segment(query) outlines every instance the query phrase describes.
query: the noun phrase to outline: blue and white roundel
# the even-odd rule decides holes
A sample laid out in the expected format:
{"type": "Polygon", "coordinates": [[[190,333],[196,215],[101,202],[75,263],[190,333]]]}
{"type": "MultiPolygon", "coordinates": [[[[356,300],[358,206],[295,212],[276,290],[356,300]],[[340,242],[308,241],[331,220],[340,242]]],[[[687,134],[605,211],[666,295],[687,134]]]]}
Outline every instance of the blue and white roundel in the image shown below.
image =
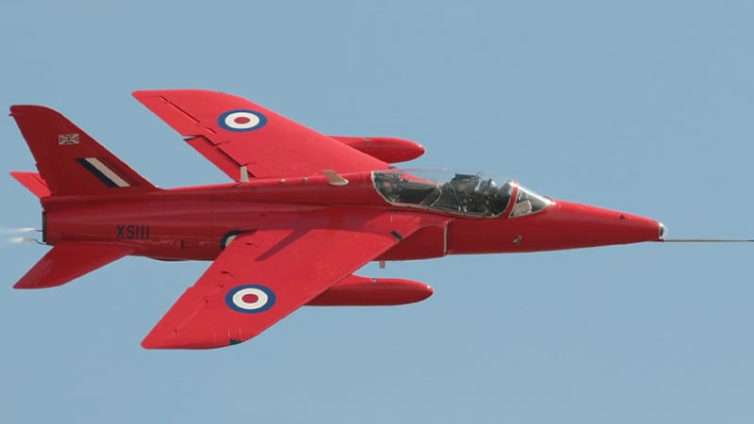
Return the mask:
{"type": "Polygon", "coordinates": [[[225,299],[227,306],[238,312],[247,313],[256,313],[265,311],[271,308],[274,304],[276,300],[276,296],[272,290],[262,285],[249,284],[235,287],[228,292],[225,299]]]}
{"type": "Polygon", "coordinates": [[[250,110],[232,110],[224,113],[218,118],[218,124],[226,130],[240,132],[251,131],[263,127],[267,122],[267,118],[262,113],[250,110]]]}

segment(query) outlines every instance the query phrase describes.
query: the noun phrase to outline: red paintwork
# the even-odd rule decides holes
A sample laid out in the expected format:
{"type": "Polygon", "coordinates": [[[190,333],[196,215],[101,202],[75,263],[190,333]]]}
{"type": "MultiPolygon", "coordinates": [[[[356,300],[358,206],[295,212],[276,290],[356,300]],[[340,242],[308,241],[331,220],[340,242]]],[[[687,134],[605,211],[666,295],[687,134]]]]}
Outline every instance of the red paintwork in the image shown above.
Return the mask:
{"type": "Polygon", "coordinates": [[[659,223],[651,219],[616,211],[565,201],[557,201],[554,205],[538,213],[532,215],[487,223],[476,220],[454,220],[450,229],[448,254],[469,253],[502,253],[525,252],[580,248],[660,240],[659,223]]]}
{"type": "Polygon", "coordinates": [[[386,169],[389,165],[318,132],[301,125],[259,105],[237,96],[202,90],[162,90],[158,91],[134,91],[134,97],[163,119],[192,145],[233,179],[240,181],[238,167],[245,165],[251,175],[257,177],[285,177],[311,175],[329,168],[341,173],[372,169],[386,169]],[[259,130],[247,132],[228,131],[218,125],[218,118],[224,113],[236,110],[252,110],[266,116],[267,122],[259,130]]]}
{"type": "Polygon", "coordinates": [[[142,342],[144,348],[211,348],[225,346],[250,339],[301,306],[311,301],[374,257],[396,243],[395,238],[381,229],[390,228],[408,235],[421,225],[423,218],[408,214],[387,214],[371,211],[341,219],[324,218],[320,228],[302,230],[298,225],[292,232],[289,228],[259,230],[240,234],[212,264],[192,288],[188,289],[142,342]],[[276,295],[274,307],[260,313],[242,313],[229,306],[227,297],[230,289],[248,284],[263,285],[276,295]]]}
{"type": "Polygon", "coordinates": [[[402,279],[382,278],[368,278],[352,275],[342,280],[308,303],[309,306],[377,306],[398,305],[418,302],[424,300],[433,294],[433,290],[429,285],[419,282],[402,279]]]}
{"type": "Polygon", "coordinates": [[[50,196],[51,192],[46,183],[39,173],[31,172],[11,172],[10,175],[35,195],[40,198],[50,196]]]}
{"type": "Polygon", "coordinates": [[[19,289],[31,289],[55,287],[64,284],[89,272],[99,268],[134,252],[134,248],[118,244],[97,242],[60,241],[20,280],[13,287],[19,289]]]}
{"type": "MultiPolygon", "coordinates": [[[[421,146],[405,140],[381,138],[366,142],[361,139],[340,137],[336,140],[302,126],[249,101],[226,94],[195,90],[137,91],[134,95],[185,137],[190,144],[237,182],[233,183],[163,190],[155,187],[57,112],[38,106],[15,106],[10,109],[36,160],[40,173],[14,173],[14,177],[40,197],[44,215],[44,242],[56,247],[16,285],[20,288],[48,287],[62,284],[127,254],[166,260],[214,260],[207,272],[181,297],[143,342],[148,348],[202,348],[226,346],[253,337],[302,305],[387,305],[419,301],[432,294],[432,289],[422,283],[393,279],[373,280],[351,274],[368,261],[434,258],[454,254],[524,252],[587,247],[661,240],[660,223],[647,218],[560,200],[540,212],[509,219],[513,201],[498,218],[480,218],[391,205],[375,190],[371,171],[388,169],[390,163],[423,153],[421,146]],[[253,299],[266,300],[263,292],[234,292],[246,286],[262,286],[276,298],[259,308],[253,299]],[[238,110],[248,114],[225,122],[223,116],[238,110]],[[323,170],[336,170],[342,180],[330,181],[323,170]],[[222,126],[229,121],[231,125],[259,125],[251,130],[222,126]],[[244,169],[250,180],[244,182],[244,169]]],[[[519,193],[514,185],[513,198],[519,193]]]]}
{"type": "Polygon", "coordinates": [[[333,138],[351,147],[385,162],[392,163],[406,162],[417,158],[425,153],[425,148],[421,145],[412,141],[403,139],[388,137],[360,137],[330,136],[333,138]]]}
{"type": "MultiPolygon", "coordinates": [[[[213,260],[220,252],[220,240],[227,232],[271,228],[289,228],[291,222],[310,221],[336,216],[348,216],[363,208],[402,210],[421,215],[434,215],[427,211],[405,208],[387,207],[384,201],[374,190],[368,174],[344,174],[350,183],[342,188],[329,185],[325,177],[279,180],[254,179],[248,183],[161,191],[145,195],[100,197],[95,206],[90,199],[78,200],[53,196],[41,200],[46,213],[46,241],[53,244],[61,240],[116,241],[116,223],[139,226],[150,225],[150,240],[129,240],[138,247],[135,255],[172,259],[213,260]],[[150,210],[159,211],[159,215],[144,212],[150,210]]],[[[657,221],[628,214],[564,201],[557,201],[554,205],[538,213],[518,218],[469,218],[438,215],[442,220],[436,225],[425,227],[375,260],[400,260],[438,257],[449,254],[498,253],[564,249],[660,240],[657,221]],[[517,237],[521,237],[520,243],[513,243],[517,237]]]]}

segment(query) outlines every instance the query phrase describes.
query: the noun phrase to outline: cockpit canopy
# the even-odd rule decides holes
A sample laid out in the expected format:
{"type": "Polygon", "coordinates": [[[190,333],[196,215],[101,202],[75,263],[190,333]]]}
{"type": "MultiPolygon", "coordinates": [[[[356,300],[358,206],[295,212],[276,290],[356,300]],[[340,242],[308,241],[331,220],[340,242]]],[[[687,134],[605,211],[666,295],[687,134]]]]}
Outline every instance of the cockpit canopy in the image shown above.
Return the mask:
{"type": "Polygon", "coordinates": [[[416,176],[422,172],[393,169],[386,171],[373,171],[373,180],[376,190],[390,203],[397,206],[406,206],[423,208],[467,216],[486,217],[498,217],[508,210],[512,197],[516,195],[516,201],[511,209],[509,217],[520,217],[540,211],[550,205],[552,201],[518,185],[515,181],[509,180],[501,184],[482,174],[455,174],[450,178],[444,178],[445,182],[438,182],[436,178],[416,176]]]}

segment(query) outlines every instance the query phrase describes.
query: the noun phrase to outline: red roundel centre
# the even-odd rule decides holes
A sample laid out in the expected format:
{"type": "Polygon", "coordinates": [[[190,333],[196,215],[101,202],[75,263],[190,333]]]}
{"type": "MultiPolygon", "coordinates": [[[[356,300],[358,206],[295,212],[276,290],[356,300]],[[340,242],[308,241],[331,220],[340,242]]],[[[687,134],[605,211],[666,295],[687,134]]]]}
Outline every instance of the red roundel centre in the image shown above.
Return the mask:
{"type": "Polygon", "coordinates": [[[242,298],[243,302],[248,303],[253,303],[258,301],[259,299],[259,297],[255,294],[246,294],[242,296],[242,298]]]}
{"type": "Polygon", "coordinates": [[[250,122],[252,120],[248,117],[244,116],[240,116],[233,119],[236,124],[246,124],[250,122]]]}

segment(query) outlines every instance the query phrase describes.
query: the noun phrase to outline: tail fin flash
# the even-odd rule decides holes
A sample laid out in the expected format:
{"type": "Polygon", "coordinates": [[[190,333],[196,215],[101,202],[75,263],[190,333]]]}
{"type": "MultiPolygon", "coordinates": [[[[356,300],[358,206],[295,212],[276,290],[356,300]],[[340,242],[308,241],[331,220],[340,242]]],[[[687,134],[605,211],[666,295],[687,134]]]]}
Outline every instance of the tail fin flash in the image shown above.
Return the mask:
{"type": "Polygon", "coordinates": [[[133,249],[128,247],[98,243],[76,242],[63,241],[58,243],[33,267],[15,284],[13,288],[22,289],[47,288],[62,285],[72,280],[132,253],[133,249]]]}
{"type": "MultiPolygon", "coordinates": [[[[13,105],[11,112],[35,159],[42,180],[53,195],[111,194],[115,190],[126,191],[154,191],[156,187],[137,173],[61,114],[47,107],[28,105],[13,105]]],[[[32,189],[27,183],[33,183],[31,177],[12,175],[38,196],[40,192],[32,189]]]]}

